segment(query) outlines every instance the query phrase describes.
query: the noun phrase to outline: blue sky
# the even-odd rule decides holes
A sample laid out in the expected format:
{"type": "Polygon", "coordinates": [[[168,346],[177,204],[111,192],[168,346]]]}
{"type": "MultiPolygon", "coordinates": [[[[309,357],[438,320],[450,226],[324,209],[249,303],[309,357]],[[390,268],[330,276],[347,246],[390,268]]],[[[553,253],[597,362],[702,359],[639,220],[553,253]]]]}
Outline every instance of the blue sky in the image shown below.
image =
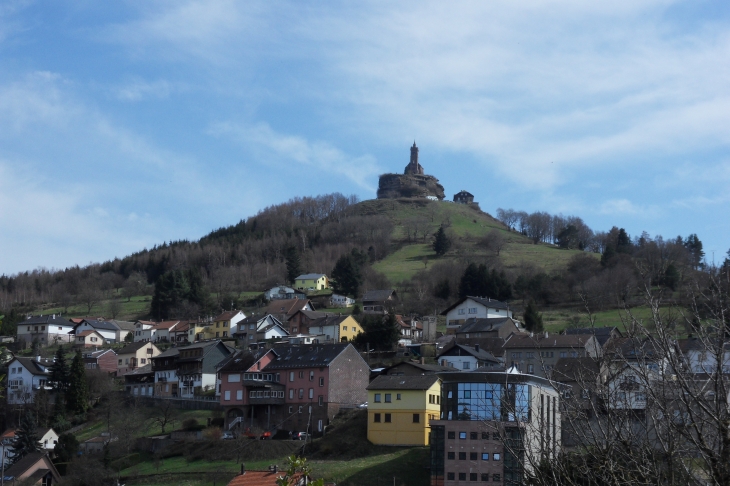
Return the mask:
{"type": "Polygon", "coordinates": [[[484,210],[493,214],[498,207],[581,216],[596,231],[622,226],[633,236],[645,231],[669,237],[698,233],[709,258],[719,260],[730,247],[730,3],[723,1],[644,1],[342,2],[216,1],[124,2],[42,2],[5,0],[0,5],[0,275],[41,267],[56,268],[111,259],[169,240],[194,239],[289,198],[337,191],[373,199],[379,173],[403,170],[415,138],[425,170],[439,178],[449,197],[463,188],[474,194],[484,210]]]}

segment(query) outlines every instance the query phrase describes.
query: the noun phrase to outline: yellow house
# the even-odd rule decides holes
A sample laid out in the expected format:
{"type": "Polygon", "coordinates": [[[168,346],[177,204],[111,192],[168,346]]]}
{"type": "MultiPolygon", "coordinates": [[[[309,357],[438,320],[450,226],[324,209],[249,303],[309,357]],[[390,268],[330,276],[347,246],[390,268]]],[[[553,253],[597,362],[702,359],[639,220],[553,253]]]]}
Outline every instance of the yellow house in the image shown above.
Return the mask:
{"type": "Polygon", "coordinates": [[[317,336],[320,341],[324,343],[331,342],[348,342],[353,340],[356,336],[364,331],[358,322],[351,316],[333,315],[329,314],[322,317],[316,318],[308,323],[308,332],[310,335],[317,336]]]}
{"type": "Polygon", "coordinates": [[[301,290],[307,290],[311,289],[316,290],[321,290],[329,288],[329,282],[327,276],[323,274],[305,274],[298,276],[295,280],[295,288],[301,290]]]}
{"type": "Polygon", "coordinates": [[[424,446],[429,444],[430,421],[439,419],[440,408],[441,380],[434,374],[413,376],[399,375],[379,375],[368,387],[368,440],[374,444],[387,445],[395,445],[424,446]]]}
{"type": "Polygon", "coordinates": [[[231,338],[236,331],[238,322],[245,319],[246,315],[241,310],[234,310],[225,312],[214,318],[212,322],[206,324],[203,330],[203,339],[216,339],[231,338]]]}

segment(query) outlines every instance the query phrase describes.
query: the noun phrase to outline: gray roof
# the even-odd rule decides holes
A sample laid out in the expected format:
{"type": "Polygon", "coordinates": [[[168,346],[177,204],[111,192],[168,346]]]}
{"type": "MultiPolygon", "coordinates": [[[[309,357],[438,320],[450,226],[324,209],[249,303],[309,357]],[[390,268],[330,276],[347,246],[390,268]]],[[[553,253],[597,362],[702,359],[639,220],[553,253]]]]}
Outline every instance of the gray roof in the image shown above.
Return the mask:
{"type": "Polygon", "coordinates": [[[347,343],[338,343],[334,344],[318,344],[295,346],[296,345],[281,346],[274,348],[278,358],[265,367],[267,371],[279,369],[321,367],[326,367],[351,344],[347,343]]]}
{"type": "Polygon", "coordinates": [[[560,358],[555,365],[551,376],[554,381],[588,381],[596,379],[600,370],[599,363],[596,359],[589,357],[577,358],[560,358]]]}
{"type": "Polygon", "coordinates": [[[41,358],[41,362],[39,364],[36,360],[36,358],[28,357],[17,357],[13,358],[24,366],[31,374],[38,375],[46,375],[49,373],[43,369],[47,367],[51,366],[54,360],[47,358],[41,358]],[[44,367],[40,366],[43,365],[44,367]]]}
{"type": "Polygon", "coordinates": [[[155,345],[151,343],[146,341],[140,341],[134,342],[129,344],[121,349],[117,353],[118,355],[125,354],[134,353],[140,349],[148,345],[155,345]]]}
{"type": "Polygon", "coordinates": [[[27,319],[23,321],[18,323],[18,326],[27,325],[46,324],[50,324],[73,327],[74,324],[59,315],[42,315],[38,316],[31,316],[27,319]]]}
{"type": "Polygon", "coordinates": [[[381,373],[383,374],[387,374],[388,370],[399,366],[406,365],[412,366],[419,369],[425,373],[434,373],[444,371],[452,371],[456,369],[450,366],[444,366],[436,364],[426,364],[416,363],[408,361],[403,361],[383,369],[381,373]]]}
{"type": "Polygon", "coordinates": [[[513,323],[517,327],[513,319],[506,317],[499,317],[497,318],[488,318],[474,319],[476,318],[468,319],[456,332],[457,334],[471,332],[483,332],[496,331],[509,322],[513,323]]]}
{"type": "Polygon", "coordinates": [[[144,366],[128,372],[123,375],[126,376],[133,376],[140,375],[151,374],[153,373],[152,366],[151,364],[147,364],[144,366]]]}
{"type": "Polygon", "coordinates": [[[115,324],[120,328],[118,329],[129,331],[134,331],[135,329],[135,322],[116,320],[112,320],[108,322],[111,322],[115,324]]]}
{"type": "Polygon", "coordinates": [[[468,296],[460,299],[448,308],[441,312],[441,315],[445,315],[451,310],[465,301],[465,300],[470,299],[474,301],[483,305],[488,308],[499,309],[504,309],[508,310],[510,309],[509,305],[503,302],[487,297],[468,296]]]}
{"type": "Polygon", "coordinates": [[[303,274],[297,277],[296,276],[296,280],[305,279],[318,279],[322,277],[326,277],[326,275],[321,273],[311,273],[309,274],[303,274]]]}
{"type": "Polygon", "coordinates": [[[546,337],[544,333],[535,333],[532,335],[526,334],[514,334],[505,342],[504,347],[509,349],[520,348],[585,348],[586,344],[594,337],[591,335],[580,334],[574,335],[550,334],[546,337]]]}
{"type": "Polygon", "coordinates": [[[362,301],[387,301],[391,295],[395,293],[395,290],[391,289],[385,290],[371,290],[366,292],[363,296],[362,301]]]}
{"type": "Polygon", "coordinates": [[[602,346],[611,338],[613,333],[615,333],[620,337],[622,336],[620,332],[617,327],[599,327],[597,328],[580,328],[566,329],[564,334],[570,335],[574,335],[587,334],[594,335],[601,346],[602,346]]]}
{"type": "Polygon", "coordinates": [[[93,328],[103,330],[116,331],[120,329],[114,322],[106,321],[88,320],[84,319],[82,322],[74,327],[74,332],[80,326],[84,324],[88,324],[93,328]]]}
{"type": "Polygon", "coordinates": [[[444,356],[461,356],[468,355],[477,358],[478,360],[491,361],[496,363],[500,362],[495,356],[488,352],[481,349],[477,350],[473,347],[459,344],[455,344],[455,345],[447,349],[440,354],[439,357],[444,356]]]}
{"type": "Polygon", "coordinates": [[[367,388],[369,390],[427,390],[437,382],[440,378],[435,374],[409,376],[403,375],[380,375],[373,380],[367,388]]]}

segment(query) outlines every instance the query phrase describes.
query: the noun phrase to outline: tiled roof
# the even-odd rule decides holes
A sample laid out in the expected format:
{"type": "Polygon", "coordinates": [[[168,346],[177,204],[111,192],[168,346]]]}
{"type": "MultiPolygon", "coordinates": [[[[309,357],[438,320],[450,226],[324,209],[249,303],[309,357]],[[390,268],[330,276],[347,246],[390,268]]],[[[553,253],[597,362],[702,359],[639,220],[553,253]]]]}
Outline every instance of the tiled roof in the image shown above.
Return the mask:
{"type": "Polygon", "coordinates": [[[427,374],[425,375],[416,375],[412,376],[400,375],[381,375],[375,378],[366,388],[369,390],[426,390],[430,388],[439,380],[438,376],[434,374],[427,374]]]}
{"type": "Polygon", "coordinates": [[[51,324],[64,326],[68,326],[72,327],[73,323],[67,320],[59,315],[42,315],[40,316],[32,316],[27,319],[23,321],[18,323],[18,326],[27,325],[38,325],[51,324]]]}
{"type": "Polygon", "coordinates": [[[16,357],[15,359],[23,365],[31,374],[38,375],[46,375],[50,372],[44,371],[44,367],[48,367],[52,365],[54,359],[42,358],[41,359],[40,363],[36,361],[36,358],[26,357],[16,357]]]}
{"type": "Polygon", "coordinates": [[[512,319],[507,317],[499,317],[495,318],[483,318],[479,319],[473,318],[467,320],[456,332],[458,334],[464,333],[483,332],[496,331],[505,325],[511,323],[517,326],[516,322],[512,319]]]}
{"type": "Polygon", "coordinates": [[[35,465],[39,461],[43,459],[46,454],[41,452],[32,452],[13,463],[9,468],[5,470],[5,477],[13,477],[18,478],[29,469],[35,465]]]}
{"type": "Polygon", "coordinates": [[[76,334],[77,337],[85,337],[92,334],[96,334],[100,336],[102,336],[95,330],[87,330],[80,333],[76,334]]]}
{"type": "Polygon", "coordinates": [[[134,376],[138,375],[151,374],[153,373],[151,364],[147,364],[144,366],[128,372],[123,375],[125,376],[134,376]]]}
{"type": "Polygon", "coordinates": [[[594,336],[588,335],[569,335],[551,334],[546,337],[544,333],[537,333],[532,336],[528,334],[514,334],[505,342],[504,347],[509,349],[518,348],[584,348],[586,343],[594,336]]]}
{"type": "Polygon", "coordinates": [[[220,366],[219,370],[221,373],[234,372],[242,372],[248,369],[259,359],[264,355],[266,351],[254,351],[242,350],[244,351],[239,351],[225,358],[219,365],[220,366]]]}
{"type": "Polygon", "coordinates": [[[170,329],[174,327],[181,322],[179,320],[175,320],[173,321],[166,321],[160,322],[154,325],[155,330],[156,329],[170,329]]]}
{"type": "Polygon", "coordinates": [[[104,330],[115,331],[119,330],[119,328],[115,323],[108,321],[104,321],[92,320],[84,319],[82,324],[86,323],[95,329],[100,329],[104,330]]]}
{"type": "Polygon", "coordinates": [[[228,311],[223,313],[216,317],[215,317],[214,321],[225,321],[230,320],[242,311],[238,310],[234,310],[232,311],[228,311]]]}
{"type": "Polygon", "coordinates": [[[317,273],[312,273],[308,274],[304,274],[297,277],[296,276],[296,280],[313,279],[315,280],[326,276],[325,274],[317,273]]]}
{"type": "Polygon", "coordinates": [[[362,301],[373,301],[380,302],[387,301],[396,291],[392,289],[388,289],[386,290],[371,290],[366,292],[363,296],[362,301]]]}
{"type": "Polygon", "coordinates": [[[499,309],[510,309],[507,303],[486,297],[467,296],[459,300],[445,310],[441,312],[441,315],[446,315],[450,311],[468,299],[483,305],[488,308],[499,309]]]}
{"type": "Polygon", "coordinates": [[[614,332],[619,337],[621,337],[621,334],[617,327],[601,327],[597,328],[581,328],[567,329],[564,334],[570,335],[574,335],[587,334],[594,335],[601,346],[602,346],[611,338],[614,332]]]}
{"type": "Polygon", "coordinates": [[[139,341],[137,342],[131,343],[121,349],[117,353],[117,355],[134,353],[140,349],[149,345],[155,346],[149,342],[139,341]]]}
{"type": "Polygon", "coordinates": [[[464,355],[472,356],[480,360],[491,361],[497,363],[500,361],[490,353],[481,349],[478,350],[474,347],[458,344],[456,344],[442,352],[439,356],[466,356],[464,355]]]}
{"type": "Polygon", "coordinates": [[[245,474],[236,476],[229,482],[227,486],[276,486],[277,482],[277,478],[284,475],[284,471],[279,471],[275,473],[271,471],[246,471],[245,474]]]}
{"type": "Polygon", "coordinates": [[[129,331],[133,331],[135,330],[135,326],[134,322],[117,320],[112,320],[108,322],[110,322],[114,323],[119,329],[129,331]]]}
{"type": "Polygon", "coordinates": [[[266,370],[275,369],[283,369],[303,367],[326,367],[351,344],[347,343],[337,343],[335,344],[317,344],[294,346],[295,345],[280,346],[275,349],[278,358],[265,367],[266,370]]]}
{"type": "Polygon", "coordinates": [[[388,370],[392,368],[404,365],[408,365],[416,368],[426,373],[433,373],[447,371],[452,371],[457,370],[450,366],[443,366],[436,364],[425,364],[415,363],[407,361],[404,361],[393,365],[387,368],[383,369],[382,374],[387,374],[388,370]]]}
{"type": "Polygon", "coordinates": [[[267,314],[279,314],[284,313],[288,315],[291,315],[304,308],[304,307],[311,302],[307,299],[279,299],[275,300],[271,300],[266,311],[267,314]]]}

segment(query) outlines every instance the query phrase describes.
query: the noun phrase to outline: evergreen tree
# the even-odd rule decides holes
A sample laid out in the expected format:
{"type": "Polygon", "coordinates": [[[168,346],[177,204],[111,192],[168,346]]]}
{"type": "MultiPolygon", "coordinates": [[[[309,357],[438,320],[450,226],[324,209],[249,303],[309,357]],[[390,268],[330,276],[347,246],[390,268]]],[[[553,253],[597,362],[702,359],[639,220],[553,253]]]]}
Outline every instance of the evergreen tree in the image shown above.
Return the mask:
{"type": "Polygon", "coordinates": [[[50,368],[50,374],[48,383],[55,391],[63,393],[67,389],[69,374],[65,356],[65,351],[62,345],[56,350],[54,361],[50,368]]]}
{"type": "Polygon", "coordinates": [[[293,284],[297,276],[301,275],[301,261],[299,253],[296,247],[292,246],[286,249],[286,258],[287,278],[289,283],[293,284]]]}
{"type": "Polygon", "coordinates": [[[22,417],[14,439],[11,448],[13,455],[12,462],[15,463],[20,459],[31,453],[41,451],[42,449],[37,432],[37,425],[32,413],[29,409],[22,417]]]}
{"type": "Polygon", "coordinates": [[[391,350],[396,346],[400,336],[400,329],[396,321],[395,313],[391,311],[386,316],[372,315],[367,315],[363,317],[361,324],[364,332],[359,334],[354,340],[354,344],[360,349],[364,349],[367,344],[371,349],[382,350],[391,350]]]}
{"type": "Polygon", "coordinates": [[[703,244],[699,239],[696,234],[690,234],[684,241],[684,247],[688,250],[690,257],[690,261],[694,268],[700,268],[705,254],[703,250],[703,244]]]}
{"type": "Polygon", "coordinates": [[[465,271],[461,279],[459,289],[459,295],[461,299],[467,296],[488,297],[503,301],[508,300],[512,298],[512,287],[503,271],[498,273],[494,268],[490,273],[487,269],[486,265],[482,264],[478,266],[472,262],[465,271]]]}
{"type": "Polygon", "coordinates": [[[451,290],[449,280],[446,278],[437,283],[434,288],[433,295],[437,298],[439,298],[444,300],[448,300],[451,295],[451,290]]]}
{"type": "Polygon", "coordinates": [[[88,384],[86,378],[84,363],[80,351],[77,351],[71,364],[69,380],[69,386],[66,395],[66,402],[68,411],[73,414],[84,414],[88,408],[88,384]]]}
{"type": "Polygon", "coordinates": [[[442,256],[447,253],[451,246],[451,241],[445,233],[443,226],[441,226],[437,232],[435,236],[433,244],[433,248],[437,256],[442,256]]]}
{"type": "Polygon", "coordinates": [[[541,332],[544,330],[543,321],[542,315],[538,313],[536,308],[531,301],[527,306],[524,313],[524,323],[525,329],[531,332],[541,332]]]}
{"type": "Polygon", "coordinates": [[[359,288],[363,281],[363,276],[362,267],[367,261],[367,255],[354,248],[351,253],[340,257],[337,261],[331,274],[335,292],[341,293],[347,295],[357,298],[359,294],[359,288]]]}
{"type": "Polygon", "coordinates": [[[73,434],[65,433],[58,436],[58,441],[54,448],[54,452],[55,458],[54,463],[61,473],[65,475],[69,463],[77,456],[79,448],[79,442],[73,434]]]}
{"type": "Polygon", "coordinates": [[[155,283],[155,289],[151,304],[152,313],[160,319],[167,319],[171,317],[174,310],[179,306],[185,304],[193,304],[197,306],[200,313],[207,313],[211,308],[210,293],[204,284],[201,274],[195,267],[188,270],[178,269],[167,271],[158,278],[155,283]]]}

